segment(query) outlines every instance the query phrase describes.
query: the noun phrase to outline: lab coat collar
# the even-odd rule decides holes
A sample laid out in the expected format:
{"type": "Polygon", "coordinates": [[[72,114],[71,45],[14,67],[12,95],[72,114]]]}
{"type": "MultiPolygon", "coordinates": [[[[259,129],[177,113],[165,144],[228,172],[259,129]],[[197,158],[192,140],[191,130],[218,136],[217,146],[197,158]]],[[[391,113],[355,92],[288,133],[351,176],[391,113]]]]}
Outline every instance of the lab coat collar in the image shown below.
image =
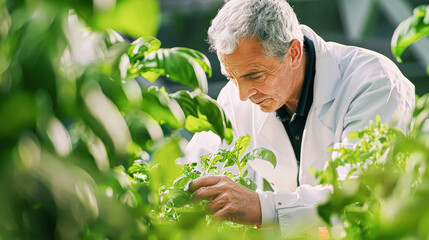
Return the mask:
{"type": "Polygon", "coordinates": [[[301,25],[301,29],[305,36],[313,41],[316,53],[316,69],[314,83],[314,100],[313,104],[315,108],[316,108],[334,99],[336,95],[337,87],[339,83],[341,77],[339,68],[338,64],[330,53],[327,45],[325,41],[312,30],[308,27],[304,25],[301,25]]]}

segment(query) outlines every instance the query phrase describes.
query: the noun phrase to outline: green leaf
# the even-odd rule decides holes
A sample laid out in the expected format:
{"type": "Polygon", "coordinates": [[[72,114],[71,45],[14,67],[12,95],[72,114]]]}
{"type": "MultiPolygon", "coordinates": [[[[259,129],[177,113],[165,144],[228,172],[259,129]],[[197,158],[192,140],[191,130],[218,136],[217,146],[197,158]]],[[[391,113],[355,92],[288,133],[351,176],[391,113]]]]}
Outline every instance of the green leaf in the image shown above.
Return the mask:
{"type": "Polygon", "coordinates": [[[183,175],[179,176],[173,183],[173,186],[178,189],[182,188],[181,189],[185,188],[186,185],[192,180],[189,176],[183,175]]]}
{"type": "Polygon", "coordinates": [[[155,141],[160,140],[164,136],[163,132],[161,128],[155,120],[149,115],[142,111],[138,111],[136,110],[125,115],[124,117],[130,131],[133,140],[141,146],[145,150],[150,150],[153,145],[155,141]]]}
{"type": "Polygon", "coordinates": [[[211,131],[220,136],[222,140],[225,139],[228,144],[232,141],[233,137],[231,123],[226,118],[222,110],[213,99],[197,90],[193,93],[183,90],[174,93],[170,98],[175,99],[182,109],[186,116],[185,127],[189,132],[211,131]]]}
{"type": "Polygon", "coordinates": [[[181,47],[176,47],[174,49],[180,52],[182,52],[189,55],[190,56],[199,64],[208,75],[209,79],[212,75],[212,71],[210,63],[208,59],[205,55],[198,51],[192,49],[181,47]]]}
{"type": "Polygon", "coordinates": [[[233,150],[231,151],[235,151],[238,160],[240,158],[247,148],[251,141],[251,139],[249,135],[245,135],[240,137],[235,141],[235,145],[233,150]]]}
{"type": "Polygon", "coordinates": [[[240,177],[236,177],[234,180],[234,181],[239,183],[247,188],[253,190],[254,192],[257,188],[256,184],[250,179],[248,178],[240,177]]]}
{"type": "Polygon", "coordinates": [[[203,118],[204,120],[204,116],[206,117],[208,122],[213,126],[213,132],[220,136],[222,138],[220,139],[225,139],[225,131],[226,125],[224,119],[224,114],[222,110],[213,99],[212,99],[208,96],[201,94],[194,96],[194,99],[197,101],[199,114],[199,118],[203,118]]]}
{"type": "Polygon", "coordinates": [[[183,140],[177,136],[171,136],[173,137],[164,138],[162,143],[159,144],[153,154],[153,157],[150,163],[152,169],[151,173],[153,188],[157,189],[163,184],[167,185],[171,185],[177,176],[181,174],[181,167],[174,163],[176,159],[183,156],[183,153],[179,143],[183,140]],[[155,168],[154,166],[158,166],[155,168]]]}
{"type": "Polygon", "coordinates": [[[160,124],[166,124],[172,128],[177,129],[182,128],[185,120],[184,114],[180,107],[175,100],[170,100],[168,96],[160,90],[155,88],[150,88],[147,90],[142,90],[143,97],[142,110],[146,112],[154,118],[160,124]]]}
{"type": "Polygon", "coordinates": [[[235,162],[234,161],[233,159],[228,159],[225,163],[223,167],[224,168],[228,167],[233,166],[235,162]]]}
{"type": "Polygon", "coordinates": [[[89,22],[90,26],[94,28],[103,30],[106,29],[112,29],[135,38],[142,36],[154,36],[156,35],[160,20],[160,10],[158,1],[154,0],[122,0],[118,1],[94,1],[94,10],[95,14],[89,22]]]}
{"type": "Polygon", "coordinates": [[[129,48],[127,53],[131,64],[135,64],[138,60],[145,58],[143,57],[145,56],[151,52],[159,49],[161,45],[161,42],[157,39],[153,37],[140,37],[133,42],[129,48]]]}
{"type": "Polygon", "coordinates": [[[37,110],[35,100],[33,96],[29,94],[22,92],[14,92],[16,93],[9,96],[9,97],[0,101],[0,139],[6,138],[14,136],[18,136],[20,132],[27,128],[33,127],[35,124],[37,110]]]}
{"type": "Polygon", "coordinates": [[[351,132],[347,137],[350,139],[355,139],[359,138],[359,132],[357,131],[353,131],[355,132],[351,132]]]}
{"type": "Polygon", "coordinates": [[[180,90],[173,94],[172,94],[171,98],[177,101],[177,102],[180,106],[184,112],[187,117],[192,116],[198,118],[198,112],[197,110],[198,106],[193,98],[193,94],[185,90],[180,90]]]}
{"type": "Polygon", "coordinates": [[[181,50],[174,48],[169,49],[161,49],[151,52],[142,59],[138,67],[140,74],[146,78],[149,76],[153,79],[154,71],[158,74],[165,76],[170,80],[194,88],[200,88],[203,92],[207,92],[207,78],[204,70],[194,58],[181,50]]]}
{"type": "Polygon", "coordinates": [[[429,35],[429,5],[420,5],[413,10],[413,16],[410,17],[401,22],[397,28],[396,28],[392,37],[391,44],[392,53],[398,62],[402,62],[400,57],[405,50],[412,44],[417,41],[421,38],[429,35]]]}
{"type": "Polygon", "coordinates": [[[223,160],[223,157],[219,155],[214,155],[216,156],[211,156],[210,161],[208,165],[208,168],[205,170],[209,170],[212,169],[212,166],[223,160]]]}
{"type": "Polygon", "coordinates": [[[273,152],[267,149],[263,148],[257,148],[248,153],[243,157],[242,161],[245,162],[256,159],[262,159],[268,161],[272,164],[275,169],[276,165],[276,158],[273,152]]]}
{"type": "Polygon", "coordinates": [[[191,201],[193,194],[187,191],[179,189],[179,190],[176,191],[171,198],[171,199],[168,200],[167,205],[167,206],[172,207],[176,207],[176,208],[185,206],[187,204],[191,201]]]}

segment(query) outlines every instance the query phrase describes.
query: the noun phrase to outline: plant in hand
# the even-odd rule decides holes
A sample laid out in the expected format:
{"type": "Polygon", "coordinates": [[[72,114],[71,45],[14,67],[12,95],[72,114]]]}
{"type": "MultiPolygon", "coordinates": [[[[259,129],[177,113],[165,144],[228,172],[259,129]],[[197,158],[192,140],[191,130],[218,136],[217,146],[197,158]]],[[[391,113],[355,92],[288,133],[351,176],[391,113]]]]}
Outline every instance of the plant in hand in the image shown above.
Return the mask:
{"type": "MultiPolygon", "coordinates": [[[[274,154],[271,151],[264,148],[257,148],[244,155],[245,152],[250,143],[251,139],[249,135],[244,135],[236,140],[233,147],[230,150],[226,149],[219,149],[214,153],[201,156],[200,159],[199,164],[195,163],[185,164],[183,167],[183,174],[176,178],[172,187],[169,188],[171,198],[166,202],[165,207],[168,212],[175,213],[168,216],[174,216],[170,219],[181,222],[182,211],[187,208],[191,208],[203,210],[202,206],[208,202],[204,200],[198,207],[190,202],[194,194],[188,191],[188,187],[191,181],[201,176],[208,175],[225,175],[249,189],[256,190],[256,185],[251,179],[247,177],[248,173],[245,169],[248,161],[256,159],[262,159],[271,162],[275,168],[276,163],[276,159],[274,154]],[[233,173],[227,169],[230,169],[234,167],[236,167],[238,173],[233,173]]],[[[241,224],[228,223],[218,226],[224,228],[228,226],[241,227],[241,224]]],[[[212,222],[210,217],[207,217],[208,223],[212,222]]]]}

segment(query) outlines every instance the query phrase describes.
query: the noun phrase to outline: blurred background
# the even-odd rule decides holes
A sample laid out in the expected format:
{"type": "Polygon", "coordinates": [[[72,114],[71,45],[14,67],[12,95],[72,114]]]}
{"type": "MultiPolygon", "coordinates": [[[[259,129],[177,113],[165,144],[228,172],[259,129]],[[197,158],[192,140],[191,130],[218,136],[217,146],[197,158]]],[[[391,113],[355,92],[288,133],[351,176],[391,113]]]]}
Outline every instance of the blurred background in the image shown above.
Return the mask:
{"type": "MultiPolygon", "coordinates": [[[[403,64],[395,61],[390,49],[390,42],[395,29],[401,21],[412,15],[413,10],[417,5],[428,4],[428,0],[295,0],[288,1],[293,7],[300,22],[310,27],[326,41],[333,41],[348,45],[354,45],[370,49],[386,56],[395,62],[401,70],[403,74],[415,84],[417,94],[422,95],[429,92],[429,78],[426,72],[426,67],[429,62],[429,54],[424,55],[425,49],[429,49],[429,38],[424,38],[406,50],[402,58],[403,64]]],[[[223,4],[223,0],[161,0],[161,22],[157,37],[161,40],[163,47],[171,47],[180,46],[192,48],[200,51],[207,55],[213,67],[213,76],[209,81],[209,95],[215,98],[227,80],[220,73],[220,69],[216,54],[208,52],[208,45],[206,41],[208,28],[211,20],[216,15],[217,11],[223,4]]],[[[166,81],[162,83],[167,85],[172,92],[183,87],[166,81]]]]}

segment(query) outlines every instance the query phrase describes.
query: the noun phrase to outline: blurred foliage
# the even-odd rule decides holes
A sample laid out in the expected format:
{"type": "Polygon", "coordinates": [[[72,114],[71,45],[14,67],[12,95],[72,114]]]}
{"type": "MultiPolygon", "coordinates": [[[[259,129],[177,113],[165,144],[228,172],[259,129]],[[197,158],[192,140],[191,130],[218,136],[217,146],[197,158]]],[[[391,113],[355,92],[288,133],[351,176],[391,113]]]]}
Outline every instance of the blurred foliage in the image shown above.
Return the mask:
{"type": "Polygon", "coordinates": [[[206,95],[207,77],[211,75],[211,67],[206,57],[197,51],[185,48],[162,49],[159,41],[149,35],[155,35],[159,21],[159,2],[152,0],[85,1],[79,0],[54,1],[50,0],[32,1],[0,0],[0,205],[0,239],[204,239],[236,238],[237,234],[222,234],[204,226],[190,231],[189,224],[200,227],[204,224],[194,220],[192,212],[186,215],[187,221],[175,225],[158,217],[157,209],[163,197],[162,192],[164,184],[172,184],[175,177],[181,173],[181,167],[173,163],[176,159],[183,156],[182,148],[184,141],[177,130],[186,129],[192,132],[212,130],[230,143],[233,139],[231,125],[215,101],[206,95]],[[153,81],[161,75],[196,90],[169,94],[161,87],[148,87],[139,75],[146,77],[153,81]],[[138,39],[130,44],[123,36],[138,39]]]}
{"type": "Polygon", "coordinates": [[[330,184],[333,188],[333,192],[328,201],[318,207],[319,215],[331,226],[330,231],[332,239],[428,239],[429,231],[426,226],[429,209],[426,205],[429,198],[429,172],[427,167],[429,162],[429,133],[422,130],[424,121],[428,121],[429,93],[417,100],[413,118],[414,125],[410,133],[406,135],[399,129],[380,124],[380,119],[363,130],[350,134],[349,138],[360,140],[353,149],[342,147],[338,149],[329,149],[338,153],[338,157],[329,161],[325,170],[312,170],[319,182],[323,184],[330,184]],[[342,168],[347,170],[347,174],[339,175],[337,170],[342,168]]]}
{"type": "MultiPolygon", "coordinates": [[[[391,41],[391,47],[393,56],[396,57],[398,62],[402,62],[401,58],[400,58],[404,51],[411,45],[423,37],[429,36],[429,5],[420,5],[414,9],[413,15],[401,22],[397,28],[396,28],[391,41]]],[[[429,75],[429,62],[427,68],[427,72],[429,75]]]]}

